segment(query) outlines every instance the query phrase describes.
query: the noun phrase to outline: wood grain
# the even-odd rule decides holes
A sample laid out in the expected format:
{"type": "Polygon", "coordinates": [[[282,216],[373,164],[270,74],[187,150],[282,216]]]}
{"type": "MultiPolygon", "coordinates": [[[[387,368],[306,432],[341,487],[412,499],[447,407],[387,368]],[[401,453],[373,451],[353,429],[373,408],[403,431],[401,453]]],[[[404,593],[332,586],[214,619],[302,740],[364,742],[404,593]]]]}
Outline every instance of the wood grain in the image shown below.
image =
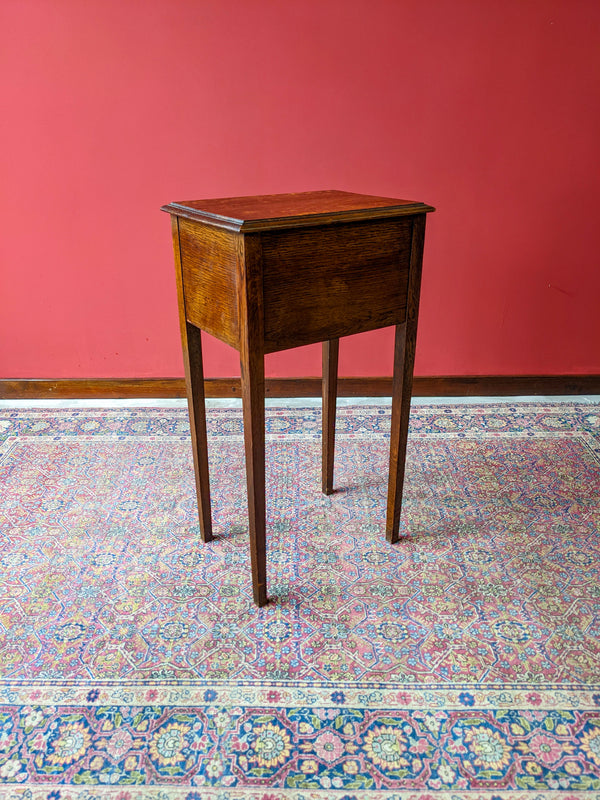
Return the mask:
{"type": "Polygon", "coordinates": [[[187,337],[187,353],[184,345],[184,363],[186,367],[186,377],[189,414],[197,498],[198,502],[199,521],[201,537],[204,542],[213,540],[212,525],[207,436],[201,335],[201,331],[190,323],[186,321],[187,337]]]}
{"type": "Polygon", "coordinates": [[[412,223],[410,219],[403,219],[316,227],[309,229],[270,232],[262,235],[264,308],[265,326],[265,352],[269,353],[400,323],[404,320],[412,223]]]}
{"type": "Polygon", "coordinates": [[[257,196],[180,201],[163,206],[162,210],[175,215],[230,230],[247,232],[299,227],[408,215],[433,211],[432,207],[419,202],[332,190],[257,196]]]}
{"type": "Polygon", "coordinates": [[[245,450],[248,494],[248,506],[253,595],[255,603],[263,607],[267,602],[266,553],[265,447],[263,323],[262,286],[260,265],[261,261],[261,244],[259,235],[238,237],[238,267],[240,275],[239,317],[241,322],[240,341],[240,358],[245,450]]]}
{"type": "Polygon", "coordinates": [[[181,261],[180,257],[179,220],[173,216],[172,221],[172,234],[181,336],[186,383],[189,415],[200,530],[203,542],[208,542],[213,540],[211,510],[204,387],[201,336],[201,331],[186,321],[181,261]]]}
{"type": "Polygon", "coordinates": [[[233,233],[183,219],[179,222],[180,230],[181,264],[182,268],[186,319],[196,326],[234,347],[239,348],[238,278],[236,255],[236,237],[233,233]]]}
{"type": "Polygon", "coordinates": [[[392,543],[399,539],[399,525],[402,502],[405,469],[407,438],[409,421],[420,294],[421,274],[426,215],[418,215],[413,220],[413,230],[410,263],[410,272],[408,289],[406,323],[396,326],[394,358],[390,442],[390,459],[386,524],[386,539],[392,543]]]}
{"type": "Polygon", "coordinates": [[[324,494],[329,495],[333,492],[336,410],[338,361],[339,353],[339,339],[323,342],[322,349],[322,381],[323,385],[322,392],[322,490],[324,494]]]}
{"type": "MultiPolygon", "coordinates": [[[[412,395],[422,397],[508,397],[546,395],[600,395],[600,374],[583,374],[579,375],[542,375],[414,376],[412,395]]],[[[186,396],[185,379],[180,377],[159,378],[19,379],[0,379],[0,400],[72,399],[156,399],[182,398],[186,396]]],[[[286,398],[322,396],[322,377],[295,377],[291,378],[265,378],[265,396],[286,398]]],[[[338,397],[390,397],[392,388],[392,378],[388,376],[369,377],[338,377],[338,397]]],[[[205,396],[212,398],[241,397],[241,386],[239,377],[225,378],[205,378],[205,396]]]]}

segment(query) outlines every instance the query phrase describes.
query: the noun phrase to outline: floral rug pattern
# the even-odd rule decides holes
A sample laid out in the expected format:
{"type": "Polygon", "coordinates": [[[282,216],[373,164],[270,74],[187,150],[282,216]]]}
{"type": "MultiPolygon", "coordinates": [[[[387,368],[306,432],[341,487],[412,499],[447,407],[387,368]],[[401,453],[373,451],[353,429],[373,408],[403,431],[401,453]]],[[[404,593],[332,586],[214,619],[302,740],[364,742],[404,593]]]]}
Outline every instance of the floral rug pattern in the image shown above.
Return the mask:
{"type": "Polygon", "coordinates": [[[335,492],[330,498],[320,493],[320,411],[313,408],[267,409],[268,606],[257,610],[251,599],[241,412],[230,408],[209,411],[209,444],[215,541],[204,546],[199,537],[187,414],[183,409],[0,410],[0,797],[27,800],[105,799],[134,800],[306,800],[513,799],[600,797],[600,407],[588,404],[504,404],[477,406],[418,406],[412,409],[400,543],[390,546],[384,536],[390,408],[371,406],[338,409],[335,492]]]}

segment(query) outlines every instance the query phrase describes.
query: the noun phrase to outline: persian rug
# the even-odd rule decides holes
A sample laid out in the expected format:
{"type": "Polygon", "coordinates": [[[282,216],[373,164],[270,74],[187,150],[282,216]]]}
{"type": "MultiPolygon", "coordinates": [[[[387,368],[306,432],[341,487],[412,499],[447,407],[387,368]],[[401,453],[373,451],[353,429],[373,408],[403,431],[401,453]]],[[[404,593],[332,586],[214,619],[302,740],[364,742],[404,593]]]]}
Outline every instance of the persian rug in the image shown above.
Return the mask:
{"type": "Polygon", "coordinates": [[[412,409],[401,542],[390,546],[384,536],[390,408],[371,406],[338,410],[335,491],[329,498],[320,493],[320,410],[283,408],[267,410],[268,606],[258,610],[251,600],[241,411],[211,409],[208,422],[215,541],[204,545],[199,535],[187,413],[184,409],[54,410],[0,410],[0,797],[10,800],[425,800],[538,800],[600,797],[600,406],[586,404],[418,406],[412,409]]]}

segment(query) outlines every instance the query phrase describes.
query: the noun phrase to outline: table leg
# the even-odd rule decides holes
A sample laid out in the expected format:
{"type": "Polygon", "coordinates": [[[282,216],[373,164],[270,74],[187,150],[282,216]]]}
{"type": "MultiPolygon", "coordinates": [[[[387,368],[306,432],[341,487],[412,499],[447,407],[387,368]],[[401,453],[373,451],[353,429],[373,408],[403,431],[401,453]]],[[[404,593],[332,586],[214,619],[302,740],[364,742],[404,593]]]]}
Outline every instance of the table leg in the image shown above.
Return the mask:
{"type": "Polygon", "coordinates": [[[412,365],[407,363],[406,342],[406,323],[396,326],[393,379],[389,478],[386,529],[386,539],[393,544],[399,540],[399,525],[402,501],[409,416],[410,411],[411,387],[407,384],[412,383],[412,365]]]}
{"type": "Polygon", "coordinates": [[[337,387],[339,339],[333,339],[322,343],[322,490],[324,494],[329,495],[333,493],[334,457],[337,387]]]}
{"type": "Polygon", "coordinates": [[[185,333],[183,344],[189,415],[190,421],[200,529],[203,541],[207,542],[213,539],[212,528],[206,424],[205,399],[202,355],[201,330],[186,321],[185,326],[185,333]]]}
{"type": "Polygon", "coordinates": [[[253,352],[251,347],[246,346],[241,349],[241,375],[248,500],[250,548],[254,602],[259,606],[264,606],[267,602],[266,561],[266,532],[265,481],[265,421],[264,398],[265,394],[264,371],[264,358],[262,353],[253,352]]]}
{"type": "Polygon", "coordinates": [[[186,318],[179,237],[179,220],[175,217],[171,218],[174,253],[180,328],[185,374],[192,443],[193,458],[201,537],[205,543],[213,539],[212,528],[207,443],[205,403],[201,333],[200,329],[189,323],[186,318]]]}
{"type": "Polygon", "coordinates": [[[386,539],[393,544],[398,541],[405,469],[405,465],[416,343],[422,261],[425,227],[425,214],[414,218],[411,250],[409,280],[407,296],[406,321],[402,324],[396,326],[393,375],[389,481],[386,526],[386,539]]]}

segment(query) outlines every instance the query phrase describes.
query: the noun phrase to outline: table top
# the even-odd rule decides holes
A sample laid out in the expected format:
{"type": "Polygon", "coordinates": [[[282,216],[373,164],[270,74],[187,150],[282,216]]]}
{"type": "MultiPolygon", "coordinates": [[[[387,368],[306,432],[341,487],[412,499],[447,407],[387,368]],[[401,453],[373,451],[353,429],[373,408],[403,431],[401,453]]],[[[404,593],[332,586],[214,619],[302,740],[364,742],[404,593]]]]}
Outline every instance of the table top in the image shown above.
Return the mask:
{"type": "Polygon", "coordinates": [[[420,202],[360,194],[335,190],[307,192],[172,202],[161,209],[173,214],[231,230],[248,232],[281,228],[301,227],[324,224],[403,216],[434,211],[433,207],[420,202]]]}

